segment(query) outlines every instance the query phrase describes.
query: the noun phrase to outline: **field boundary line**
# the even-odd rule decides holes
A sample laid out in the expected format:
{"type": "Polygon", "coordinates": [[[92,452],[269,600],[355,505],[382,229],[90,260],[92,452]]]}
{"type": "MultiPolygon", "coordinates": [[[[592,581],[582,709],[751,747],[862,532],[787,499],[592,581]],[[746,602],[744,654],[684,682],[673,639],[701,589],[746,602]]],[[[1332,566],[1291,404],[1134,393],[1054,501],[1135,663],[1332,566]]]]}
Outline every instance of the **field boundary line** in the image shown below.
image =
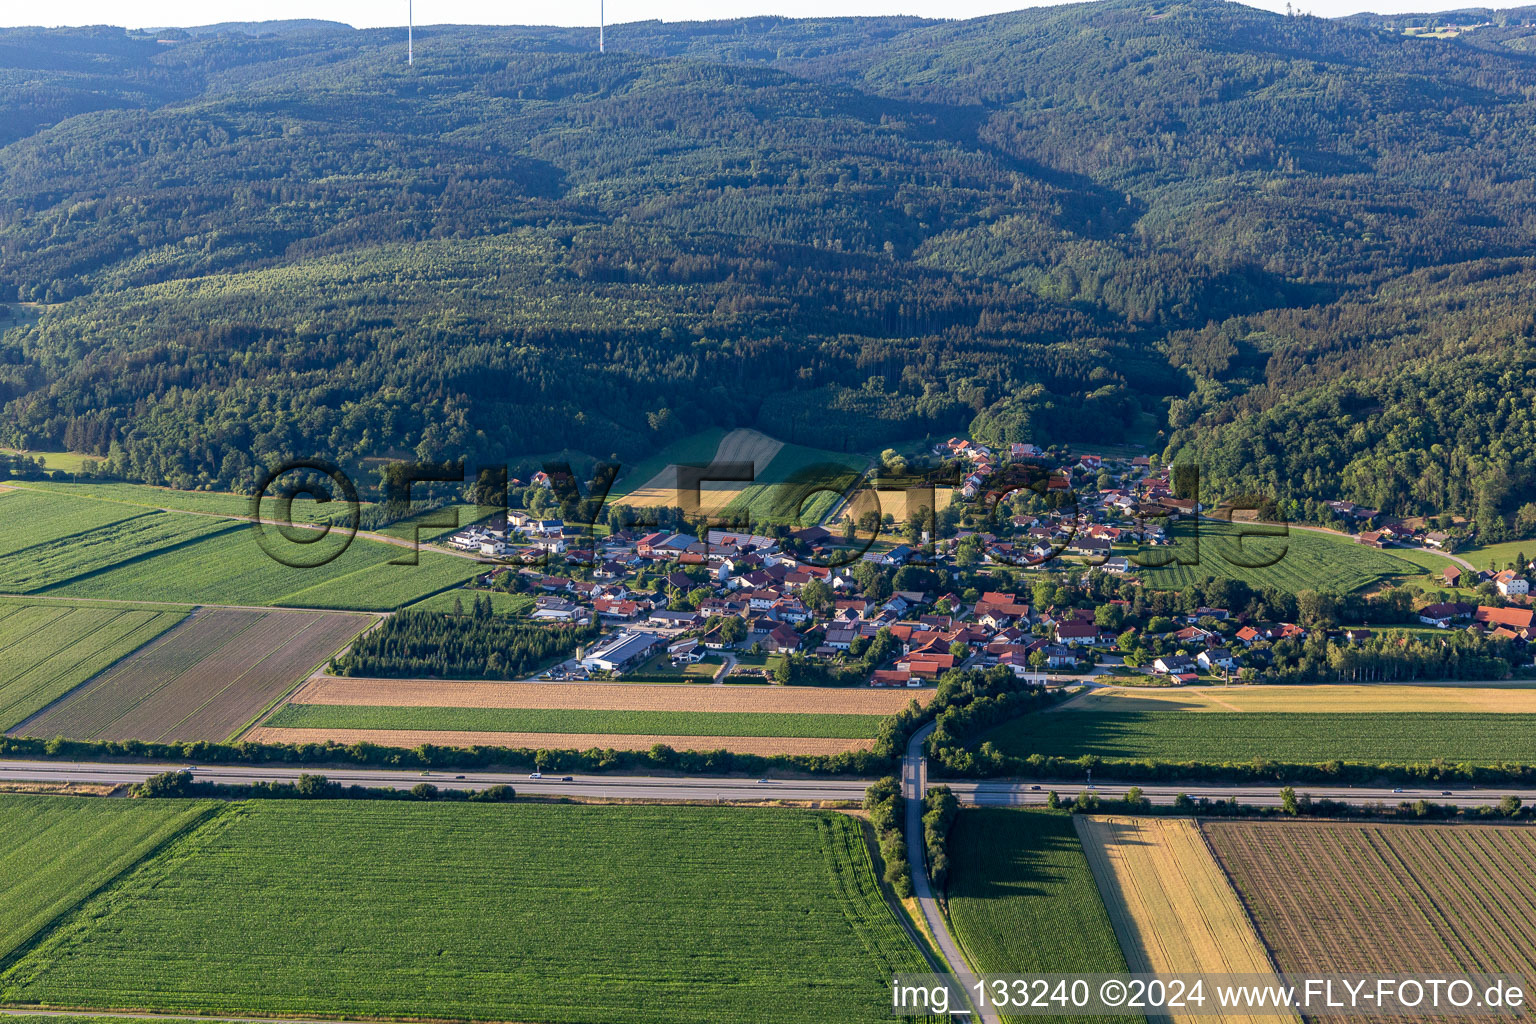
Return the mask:
{"type": "Polygon", "coordinates": [[[1258,926],[1254,912],[1247,899],[1210,841],[1206,832],[1205,823],[1194,818],[1195,829],[1213,862],[1235,896],[1244,913],[1249,926],[1277,977],[1281,976],[1280,966],[1275,952],[1264,937],[1263,932],[1258,926]]]}
{"type": "MultiPolygon", "coordinates": [[[[197,611],[195,607],[181,615],[179,619],[153,636],[134,647],[37,711],[7,729],[5,734],[26,735],[18,731],[81,692],[97,680],[114,671],[125,662],[141,652],[157,645],[192,619],[197,611]]],[[[147,628],[152,627],[160,616],[175,614],[171,609],[144,609],[152,613],[151,618],[120,639],[126,639],[147,628]]],[[[122,610],[126,612],[134,610],[130,607],[122,610]]]]}
{"type": "MultiPolygon", "coordinates": [[[[158,548],[132,555],[127,558],[73,575],[37,589],[36,594],[43,595],[61,588],[85,582],[102,575],[187,548],[208,540],[225,536],[240,527],[240,522],[232,521],[229,526],[158,548]]],[[[174,510],[157,510],[163,512],[169,512],[174,510]]]]}
{"type": "Polygon", "coordinates": [[[206,824],[223,813],[230,804],[215,802],[190,818],[182,827],[175,830],[120,870],[104,880],[72,905],[63,909],[51,919],[41,925],[24,941],[13,948],[10,953],[0,959],[0,971],[5,971],[16,965],[89,903],[145,864],[157,857],[183,838],[199,830],[206,824]]]}

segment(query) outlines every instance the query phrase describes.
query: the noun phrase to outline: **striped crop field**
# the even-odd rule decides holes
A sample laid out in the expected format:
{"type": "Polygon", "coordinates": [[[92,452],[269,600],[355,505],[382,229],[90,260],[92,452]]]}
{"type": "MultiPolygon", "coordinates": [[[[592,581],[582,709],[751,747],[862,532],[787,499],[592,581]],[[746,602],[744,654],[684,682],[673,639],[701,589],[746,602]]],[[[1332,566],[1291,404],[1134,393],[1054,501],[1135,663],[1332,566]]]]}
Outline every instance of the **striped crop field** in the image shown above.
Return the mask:
{"type": "MultiPolygon", "coordinates": [[[[1201,826],[1217,857],[1245,901],[1261,935],[1282,971],[1300,974],[1331,973],[1433,977],[1482,972],[1536,976],[1536,898],[1528,881],[1536,867],[1536,833],[1526,826],[1417,824],[1305,821],[1207,821],[1201,826]]],[[[1442,1017],[1378,1014],[1372,1020],[1391,1021],[1446,1019],[1442,1017]]]]}
{"type": "Polygon", "coordinates": [[[208,815],[216,805],[209,802],[178,801],[157,803],[0,794],[0,921],[0,964],[74,906],[159,847],[164,842],[208,815]]]}
{"type": "MultiPolygon", "coordinates": [[[[272,800],[231,805],[93,898],[0,974],[0,1001],[105,1010],[120,1008],[173,1013],[523,1021],[532,1024],[673,1024],[681,1019],[729,1024],[878,1024],[889,1019],[889,982],[893,972],[925,970],[924,961],[882,896],[860,821],[831,812],[741,808],[272,800]]],[[[157,804],[123,801],[127,814],[157,804]]]]}
{"type": "Polygon", "coordinates": [[[220,742],[239,731],[367,625],[371,617],[357,615],[200,608],[187,622],[34,718],[14,728],[14,734],[82,739],[167,741],[200,740],[220,742]]]}
{"type": "Polygon", "coordinates": [[[63,602],[28,602],[0,601],[0,730],[7,729],[28,718],[178,623],[187,614],[182,610],[80,605],[63,602]]]}

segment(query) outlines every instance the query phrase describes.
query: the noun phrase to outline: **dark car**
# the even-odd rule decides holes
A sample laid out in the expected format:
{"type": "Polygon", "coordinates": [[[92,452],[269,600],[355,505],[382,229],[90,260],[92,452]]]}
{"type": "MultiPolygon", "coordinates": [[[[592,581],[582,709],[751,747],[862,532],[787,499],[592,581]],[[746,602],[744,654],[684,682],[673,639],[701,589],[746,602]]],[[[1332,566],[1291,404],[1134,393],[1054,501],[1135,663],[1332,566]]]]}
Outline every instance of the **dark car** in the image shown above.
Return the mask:
{"type": "Polygon", "coordinates": [[[575,781],[573,776],[566,776],[562,777],[561,781],[566,782],[571,782],[575,781]]]}

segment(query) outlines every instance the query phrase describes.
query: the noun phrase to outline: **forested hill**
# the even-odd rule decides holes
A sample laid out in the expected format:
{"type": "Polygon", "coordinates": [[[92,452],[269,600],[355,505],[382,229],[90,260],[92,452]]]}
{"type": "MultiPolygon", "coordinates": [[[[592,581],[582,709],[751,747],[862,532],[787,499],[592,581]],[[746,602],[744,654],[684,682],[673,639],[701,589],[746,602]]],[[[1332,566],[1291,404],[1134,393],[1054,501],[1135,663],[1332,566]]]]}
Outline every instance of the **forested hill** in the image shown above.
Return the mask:
{"type": "Polygon", "coordinates": [[[1452,502],[1496,521],[1536,485],[1536,371],[1528,300],[1536,274],[1536,10],[1442,16],[1474,30],[1422,39],[1389,19],[1284,17],[1225,3],[1111,0],[954,23],[898,18],[614,25],[602,56],[589,29],[419,28],[414,68],[405,66],[401,33],[306,21],[187,30],[0,30],[0,297],[16,325],[0,337],[0,444],[110,452],[121,474],[180,485],[248,485],[257,466],[286,455],[509,458],[564,449],[635,459],[700,427],[753,425],[788,440],[852,450],[967,428],[986,440],[1138,441],[1207,461],[1219,486],[1353,499],[1403,510],[1452,502]]]}

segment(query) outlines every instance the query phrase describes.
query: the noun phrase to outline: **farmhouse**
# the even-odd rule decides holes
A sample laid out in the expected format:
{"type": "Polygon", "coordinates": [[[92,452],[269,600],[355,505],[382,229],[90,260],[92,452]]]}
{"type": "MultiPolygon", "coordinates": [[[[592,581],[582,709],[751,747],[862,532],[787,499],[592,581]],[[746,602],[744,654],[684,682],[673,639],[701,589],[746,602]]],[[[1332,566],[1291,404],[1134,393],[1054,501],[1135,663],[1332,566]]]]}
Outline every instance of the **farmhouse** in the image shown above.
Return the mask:
{"type": "Polygon", "coordinates": [[[1512,570],[1504,570],[1495,575],[1493,581],[1500,594],[1507,597],[1525,595],[1529,593],[1529,583],[1525,578],[1517,574],[1512,570]]]}

